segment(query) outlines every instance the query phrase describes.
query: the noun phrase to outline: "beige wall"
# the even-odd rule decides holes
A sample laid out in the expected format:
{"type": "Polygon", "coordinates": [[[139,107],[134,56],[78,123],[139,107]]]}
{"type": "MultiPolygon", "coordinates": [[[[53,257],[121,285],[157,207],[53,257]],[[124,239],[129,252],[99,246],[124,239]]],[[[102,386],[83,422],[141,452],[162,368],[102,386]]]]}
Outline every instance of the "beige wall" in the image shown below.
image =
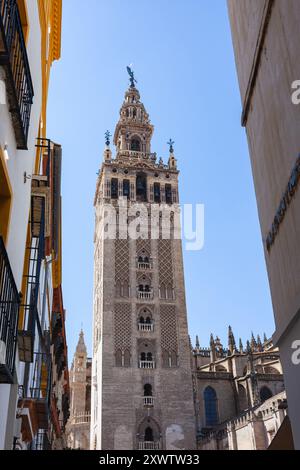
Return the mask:
{"type": "MultiPolygon", "coordinates": [[[[278,0],[261,2],[263,0],[228,0],[228,4],[238,73],[244,111],[244,123],[246,127],[262,235],[264,241],[271,227],[282,196],[285,191],[294,165],[299,154],[300,142],[299,124],[300,120],[300,107],[291,103],[291,83],[300,78],[299,45],[300,0],[278,0]],[[264,14],[272,6],[268,20],[264,14]],[[256,46],[256,53],[252,51],[256,46]]],[[[281,353],[288,356],[293,336],[289,337],[293,329],[293,324],[299,323],[300,294],[300,252],[299,248],[300,232],[300,194],[299,189],[289,206],[274,243],[269,253],[265,249],[265,253],[275,317],[276,327],[275,339],[281,347],[281,353]],[[288,350],[282,352],[283,343],[288,350]]],[[[296,409],[290,407],[291,420],[296,415],[295,426],[299,428],[300,412],[296,409]]],[[[298,391],[300,384],[300,366],[295,366],[293,373],[297,376],[298,391]]],[[[294,389],[287,387],[288,399],[295,393],[294,389]]],[[[300,434],[296,445],[300,449],[300,434]]]]}

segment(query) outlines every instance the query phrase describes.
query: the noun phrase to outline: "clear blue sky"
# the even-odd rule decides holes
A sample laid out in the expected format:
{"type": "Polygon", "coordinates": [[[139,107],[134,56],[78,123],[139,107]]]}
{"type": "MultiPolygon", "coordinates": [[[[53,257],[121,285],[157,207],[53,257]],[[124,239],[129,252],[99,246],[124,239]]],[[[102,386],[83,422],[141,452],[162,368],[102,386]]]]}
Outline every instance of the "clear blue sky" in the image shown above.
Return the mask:
{"type": "Polygon", "coordinates": [[[193,341],[197,333],[202,345],[208,345],[210,332],[218,334],[226,345],[228,324],[232,324],[237,342],[240,335],[245,342],[252,332],[271,335],[274,329],[273,317],[245,131],[240,126],[241,106],[226,5],[224,0],[86,0],[83,8],[81,0],[63,0],[63,20],[62,59],[53,66],[49,95],[48,120],[48,137],[63,145],[63,282],[64,303],[67,313],[67,336],[71,358],[83,323],[90,355],[92,332],[93,244],[94,217],[93,202],[97,172],[101,164],[106,129],[114,130],[128,82],[126,65],[133,63],[141,96],[155,128],[152,149],[166,160],[168,156],[167,140],[171,137],[176,141],[175,150],[181,172],[180,187],[181,203],[204,203],[206,212],[205,227],[205,246],[201,252],[184,252],[186,289],[190,335],[193,341]]]}

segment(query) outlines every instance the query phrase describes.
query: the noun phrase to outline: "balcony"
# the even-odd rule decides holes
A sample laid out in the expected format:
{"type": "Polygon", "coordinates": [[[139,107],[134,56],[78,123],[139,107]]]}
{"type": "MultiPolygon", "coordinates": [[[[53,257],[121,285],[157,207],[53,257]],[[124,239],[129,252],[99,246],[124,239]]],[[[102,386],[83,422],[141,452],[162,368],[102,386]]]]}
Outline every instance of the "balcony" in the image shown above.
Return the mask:
{"type": "Polygon", "coordinates": [[[88,412],[79,412],[77,413],[71,417],[71,421],[70,419],[72,425],[76,425],[89,424],[91,421],[91,414],[88,412]]]}
{"type": "Polygon", "coordinates": [[[14,279],[5,247],[2,237],[0,235],[0,383],[13,383],[13,379],[15,363],[15,359],[17,339],[17,330],[19,315],[20,298],[14,279]]]}
{"type": "Polygon", "coordinates": [[[51,357],[49,353],[45,353],[35,352],[33,360],[34,365],[25,376],[23,385],[20,390],[18,405],[19,410],[22,410],[21,419],[22,417],[22,430],[21,428],[23,439],[26,435],[26,441],[31,441],[38,431],[48,429],[49,421],[50,404],[51,384],[51,357]]]}
{"type": "Polygon", "coordinates": [[[154,398],[151,396],[144,396],[143,399],[143,403],[144,407],[153,407],[154,405],[154,398]]]}
{"type": "Polygon", "coordinates": [[[148,291],[143,291],[139,290],[138,289],[137,294],[138,299],[143,300],[151,301],[153,298],[153,292],[152,290],[148,291]]]}
{"type": "Polygon", "coordinates": [[[153,361],[142,361],[142,359],[139,363],[139,368],[144,369],[154,369],[155,367],[155,361],[151,360],[153,361]]]}
{"type": "Polygon", "coordinates": [[[26,248],[26,256],[28,260],[28,267],[27,272],[24,277],[26,281],[26,290],[25,295],[20,307],[20,322],[18,334],[19,357],[20,361],[28,363],[33,362],[33,351],[36,327],[38,316],[37,304],[38,300],[39,287],[41,264],[45,256],[45,202],[43,198],[33,196],[31,208],[31,238],[30,243],[26,248]]]}
{"type": "Polygon", "coordinates": [[[160,448],[160,444],[159,442],[151,441],[143,441],[138,443],[138,450],[159,450],[160,448]]]}
{"type": "Polygon", "coordinates": [[[152,262],[148,261],[150,262],[137,262],[137,268],[140,270],[148,270],[152,269],[152,262]]]}
{"type": "Polygon", "coordinates": [[[4,66],[6,77],[6,86],[11,115],[18,149],[27,150],[27,143],[30,119],[31,109],[34,93],[30,70],[23,33],[18,6],[16,0],[0,0],[0,65],[4,66]]]}
{"type": "Polygon", "coordinates": [[[148,332],[153,332],[154,330],[154,324],[152,323],[139,323],[138,325],[138,329],[139,331],[148,332]]]}

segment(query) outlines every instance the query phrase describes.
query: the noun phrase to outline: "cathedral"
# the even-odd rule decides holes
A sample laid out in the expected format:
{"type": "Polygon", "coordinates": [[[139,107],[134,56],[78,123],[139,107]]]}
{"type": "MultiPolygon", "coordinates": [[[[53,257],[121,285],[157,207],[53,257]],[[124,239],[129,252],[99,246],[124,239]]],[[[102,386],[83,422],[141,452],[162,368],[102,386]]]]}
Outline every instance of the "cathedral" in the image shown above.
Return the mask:
{"type": "Polygon", "coordinates": [[[232,328],[228,328],[228,347],[224,347],[219,337],[211,335],[209,348],[200,347],[198,337],[195,348],[191,348],[194,391],[195,416],[197,432],[197,449],[202,450],[263,450],[269,448],[279,441],[280,448],[292,448],[291,430],[288,415],[288,409],[279,352],[278,348],[274,346],[271,339],[257,337],[253,335],[244,348],[241,340],[236,344],[232,328]]]}
{"type": "Polygon", "coordinates": [[[151,216],[157,207],[168,213],[171,227],[178,215],[178,168],[171,139],[168,164],[164,164],[151,149],[151,141],[154,129],[147,112],[141,100],[132,71],[128,68],[130,75],[130,84],[120,111],[120,117],[115,129],[113,142],[117,151],[114,158],[110,146],[110,134],[106,133],[106,146],[96,188],[95,201],[94,274],[93,356],[92,371],[91,449],[121,450],[196,449],[195,427],[190,348],[188,333],[181,240],[165,228],[164,217],[159,217],[155,228],[151,216]],[[107,212],[115,214],[115,218],[107,217],[107,212]],[[154,227],[158,236],[152,236],[154,227]],[[136,224],[137,215],[141,217],[136,224]]]}

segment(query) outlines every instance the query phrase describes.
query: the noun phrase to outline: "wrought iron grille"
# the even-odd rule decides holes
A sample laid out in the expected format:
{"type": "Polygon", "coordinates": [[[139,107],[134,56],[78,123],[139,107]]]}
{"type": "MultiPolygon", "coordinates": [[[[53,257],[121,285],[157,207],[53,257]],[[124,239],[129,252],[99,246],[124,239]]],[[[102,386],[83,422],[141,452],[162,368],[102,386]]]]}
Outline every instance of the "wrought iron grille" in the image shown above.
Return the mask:
{"type": "Polygon", "coordinates": [[[0,383],[13,383],[13,377],[15,364],[15,360],[17,337],[17,329],[19,314],[20,297],[16,286],[3,240],[0,235],[0,383]]]}
{"type": "Polygon", "coordinates": [[[8,97],[16,136],[17,144],[19,149],[27,149],[27,141],[30,121],[30,117],[34,94],[32,81],[23,32],[18,6],[16,0],[0,0],[0,65],[5,66],[8,97]]]}

